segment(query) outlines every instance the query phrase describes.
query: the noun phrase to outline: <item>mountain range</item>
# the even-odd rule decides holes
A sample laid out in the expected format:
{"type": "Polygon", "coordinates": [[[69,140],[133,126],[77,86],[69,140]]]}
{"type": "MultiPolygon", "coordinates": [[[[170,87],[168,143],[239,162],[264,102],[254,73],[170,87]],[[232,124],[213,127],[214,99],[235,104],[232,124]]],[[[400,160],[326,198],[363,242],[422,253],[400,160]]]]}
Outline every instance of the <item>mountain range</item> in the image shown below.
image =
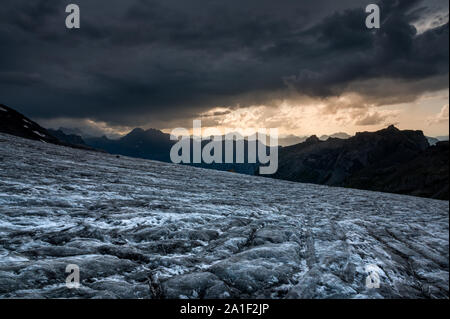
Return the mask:
{"type": "Polygon", "coordinates": [[[280,149],[279,156],[279,168],[273,177],[290,181],[338,186],[388,192],[443,199],[449,199],[448,188],[449,176],[448,161],[449,141],[443,141],[431,146],[422,131],[400,130],[392,126],[376,132],[363,132],[347,139],[328,138],[325,142],[314,136],[310,137],[303,143],[280,149]]]}
{"type": "MultiPolygon", "coordinates": [[[[361,132],[352,137],[343,132],[330,135],[304,137],[288,136],[289,141],[302,140],[298,144],[279,148],[279,162],[278,171],[270,177],[298,182],[330,185],[412,195],[449,200],[448,187],[449,176],[448,167],[448,155],[449,145],[448,141],[440,141],[446,137],[432,138],[424,136],[423,131],[400,130],[392,126],[376,132],[361,132]]],[[[170,135],[155,129],[144,130],[138,127],[119,139],[112,139],[105,137],[81,137],[82,131],[78,129],[46,129],[5,105],[0,105],[0,132],[49,143],[88,150],[99,150],[114,154],[166,162],[170,162],[170,150],[176,142],[170,139],[170,135]]],[[[249,163],[247,155],[248,143],[244,137],[244,163],[216,164],[199,163],[190,165],[218,170],[234,172],[257,176],[260,163],[249,163]]],[[[209,141],[205,140],[202,143],[202,149],[209,141]]],[[[269,147],[259,143],[258,147],[269,147]]],[[[232,147],[236,150],[236,141],[232,147]]]]}
{"type": "MultiPolygon", "coordinates": [[[[102,149],[112,154],[118,154],[122,155],[166,162],[171,162],[170,155],[171,147],[178,141],[170,139],[170,135],[154,129],[145,130],[140,128],[136,128],[126,135],[118,139],[110,139],[105,136],[93,138],[85,138],[85,142],[90,146],[98,149],[102,149]]],[[[244,143],[244,163],[225,163],[225,154],[222,154],[222,163],[214,163],[208,164],[202,161],[202,163],[193,163],[188,165],[205,168],[241,173],[250,175],[254,175],[259,166],[259,163],[249,163],[248,158],[248,142],[245,138],[244,143]]],[[[199,138],[191,137],[190,150],[190,154],[193,154],[193,140],[199,138]]],[[[201,141],[201,150],[206,144],[211,143],[209,139],[201,141]]],[[[224,150],[226,137],[224,135],[220,147],[224,150]]],[[[233,141],[233,152],[235,155],[236,145],[236,141],[233,141]]],[[[257,147],[267,147],[260,142],[257,147]]]]}

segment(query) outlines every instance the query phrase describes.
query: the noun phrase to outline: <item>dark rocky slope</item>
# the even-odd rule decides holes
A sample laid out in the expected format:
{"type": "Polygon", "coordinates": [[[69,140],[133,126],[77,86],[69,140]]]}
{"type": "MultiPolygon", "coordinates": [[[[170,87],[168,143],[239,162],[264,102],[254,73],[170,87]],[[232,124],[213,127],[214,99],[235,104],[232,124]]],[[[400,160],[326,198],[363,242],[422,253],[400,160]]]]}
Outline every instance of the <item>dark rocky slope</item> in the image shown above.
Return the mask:
{"type": "Polygon", "coordinates": [[[386,168],[376,169],[366,168],[355,174],[346,182],[346,186],[354,188],[360,188],[388,192],[440,199],[449,199],[449,141],[444,142],[439,142],[435,145],[430,147],[421,153],[414,159],[405,163],[394,165],[386,168]]]}
{"type": "Polygon", "coordinates": [[[63,130],[59,129],[57,130],[51,129],[47,129],[48,132],[53,136],[57,138],[61,141],[70,144],[84,147],[88,147],[87,146],[85,142],[81,136],[74,134],[66,134],[63,130]]]}
{"type": "Polygon", "coordinates": [[[7,106],[0,103],[0,133],[4,133],[28,139],[59,145],[88,150],[94,150],[94,148],[85,145],[80,137],[66,135],[62,132],[58,131],[50,131],[42,127],[22,114],[7,106]]]}
{"type": "Polygon", "coordinates": [[[347,140],[331,138],[323,142],[313,135],[303,143],[281,149],[279,157],[279,170],[273,177],[293,181],[374,190],[444,199],[448,199],[448,142],[431,148],[426,138],[421,131],[399,130],[393,126],[379,131],[358,133],[347,140]]]}
{"type": "Polygon", "coordinates": [[[43,141],[49,143],[58,144],[62,144],[59,140],[50,134],[47,130],[18,112],[0,103],[0,132],[25,138],[35,140],[43,141]]]}

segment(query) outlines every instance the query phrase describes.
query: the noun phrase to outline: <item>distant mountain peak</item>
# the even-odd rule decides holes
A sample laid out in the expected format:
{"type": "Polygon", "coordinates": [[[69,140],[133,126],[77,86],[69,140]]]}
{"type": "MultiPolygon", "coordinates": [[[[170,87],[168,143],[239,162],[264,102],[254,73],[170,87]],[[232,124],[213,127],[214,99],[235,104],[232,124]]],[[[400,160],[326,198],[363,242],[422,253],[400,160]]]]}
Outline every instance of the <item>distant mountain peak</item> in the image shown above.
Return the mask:
{"type": "Polygon", "coordinates": [[[166,134],[161,131],[157,129],[150,128],[145,130],[141,128],[135,128],[122,138],[136,137],[141,138],[156,137],[165,136],[166,134]]]}
{"type": "Polygon", "coordinates": [[[311,144],[320,142],[320,139],[315,135],[313,135],[311,136],[305,140],[305,143],[311,144]]]}
{"type": "Polygon", "coordinates": [[[399,129],[392,124],[390,125],[386,128],[386,130],[393,131],[399,131],[399,129]]]}
{"type": "Polygon", "coordinates": [[[347,139],[351,137],[350,135],[344,132],[340,132],[329,135],[322,135],[319,139],[323,141],[325,141],[329,139],[330,138],[332,138],[347,139]]]}
{"type": "Polygon", "coordinates": [[[145,130],[141,128],[135,128],[126,135],[128,135],[141,134],[145,132],[145,130]]]}

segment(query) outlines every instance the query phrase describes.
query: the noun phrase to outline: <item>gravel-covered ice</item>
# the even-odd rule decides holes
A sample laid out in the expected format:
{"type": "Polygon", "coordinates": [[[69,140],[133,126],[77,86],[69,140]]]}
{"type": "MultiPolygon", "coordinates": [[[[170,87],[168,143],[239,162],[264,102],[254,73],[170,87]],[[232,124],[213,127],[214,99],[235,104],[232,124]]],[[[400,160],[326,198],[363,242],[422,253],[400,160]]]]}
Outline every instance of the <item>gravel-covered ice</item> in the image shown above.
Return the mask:
{"type": "Polygon", "coordinates": [[[62,147],[0,134],[0,298],[235,298],[448,298],[449,277],[449,202],[405,196],[297,183],[117,156],[62,147]],[[77,264],[80,269],[81,285],[79,289],[68,289],[65,284],[67,264],[77,264]],[[380,288],[366,288],[367,265],[375,265],[379,268],[380,288]]]}

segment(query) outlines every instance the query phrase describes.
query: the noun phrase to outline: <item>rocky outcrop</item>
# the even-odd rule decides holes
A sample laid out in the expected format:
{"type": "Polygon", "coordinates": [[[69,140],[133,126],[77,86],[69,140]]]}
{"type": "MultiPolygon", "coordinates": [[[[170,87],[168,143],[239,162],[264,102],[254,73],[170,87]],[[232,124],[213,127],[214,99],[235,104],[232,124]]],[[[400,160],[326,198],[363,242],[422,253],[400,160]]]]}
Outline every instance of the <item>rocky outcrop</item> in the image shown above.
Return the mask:
{"type": "Polygon", "coordinates": [[[448,199],[448,157],[448,147],[443,144],[438,147],[430,147],[426,138],[421,131],[399,130],[392,125],[387,128],[376,132],[368,132],[358,133],[353,137],[346,139],[329,138],[326,142],[319,140],[316,136],[312,136],[303,143],[281,149],[279,155],[279,169],[273,177],[293,181],[366,189],[406,194],[444,199],[448,199]]]}
{"type": "Polygon", "coordinates": [[[4,105],[0,103],[0,132],[25,138],[35,140],[56,144],[61,144],[59,140],[50,134],[47,130],[36,123],[15,110],[4,105]]]}
{"type": "Polygon", "coordinates": [[[47,129],[48,132],[59,140],[66,143],[74,145],[82,146],[87,147],[87,146],[82,137],[78,135],[74,134],[68,134],[64,133],[61,129],[56,130],[52,129],[47,129]]]}
{"type": "Polygon", "coordinates": [[[349,178],[345,185],[354,188],[363,188],[373,190],[404,194],[441,199],[449,200],[449,141],[444,142],[439,142],[425,150],[412,160],[385,168],[381,168],[375,169],[367,168],[360,171],[349,178]]]}
{"type": "Polygon", "coordinates": [[[59,131],[50,131],[42,127],[22,114],[7,106],[0,103],[0,133],[4,133],[28,139],[59,145],[89,150],[94,150],[94,149],[84,144],[84,142],[79,140],[74,136],[68,136],[59,131]]]}

